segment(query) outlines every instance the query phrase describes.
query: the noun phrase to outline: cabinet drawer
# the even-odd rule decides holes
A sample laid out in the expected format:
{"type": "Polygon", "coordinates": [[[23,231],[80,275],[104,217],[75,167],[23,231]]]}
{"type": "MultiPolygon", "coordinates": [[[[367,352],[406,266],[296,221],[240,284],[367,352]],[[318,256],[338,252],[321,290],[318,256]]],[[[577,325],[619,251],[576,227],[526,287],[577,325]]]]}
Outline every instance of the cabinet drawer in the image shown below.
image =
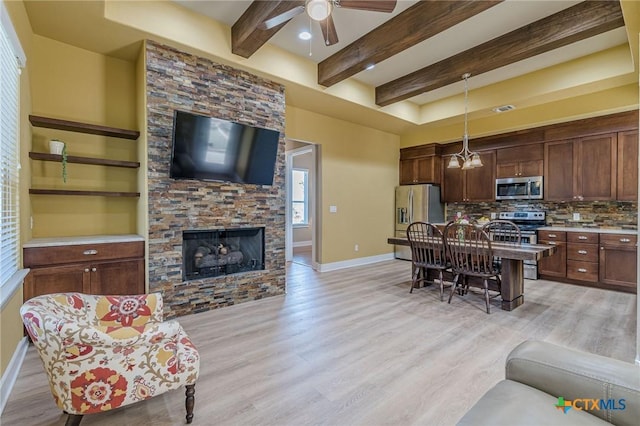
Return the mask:
{"type": "Polygon", "coordinates": [[[567,248],[567,260],[573,260],[591,262],[597,262],[599,255],[599,246],[595,244],[568,243],[567,248]]]}
{"type": "Polygon", "coordinates": [[[567,260],[567,278],[583,281],[596,282],[598,281],[598,263],[591,262],[587,262],[571,260],[567,260]]]}
{"type": "Polygon", "coordinates": [[[637,243],[637,235],[619,234],[600,234],[600,244],[604,246],[626,247],[635,248],[637,243]]]}
{"type": "Polygon", "coordinates": [[[567,242],[583,243],[598,244],[599,240],[599,233],[577,232],[567,232],[567,242]]]}
{"type": "Polygon", "coordinates": [[[566,241],[566,237],[567,233],[563,231],[557,232],[559,231],[544,231],[540,230],[542,231],[538,231],[538,240],[553,241],[566,241]]]}
{"type": "Polygon", "coordinates": [[[144,256],[144,242],[138,241],[136,242],[113,243],[72,245],[24,248],[24,267],[33,267],[84,262],[89,262],[116,259],[136,258],[144,256]]]}

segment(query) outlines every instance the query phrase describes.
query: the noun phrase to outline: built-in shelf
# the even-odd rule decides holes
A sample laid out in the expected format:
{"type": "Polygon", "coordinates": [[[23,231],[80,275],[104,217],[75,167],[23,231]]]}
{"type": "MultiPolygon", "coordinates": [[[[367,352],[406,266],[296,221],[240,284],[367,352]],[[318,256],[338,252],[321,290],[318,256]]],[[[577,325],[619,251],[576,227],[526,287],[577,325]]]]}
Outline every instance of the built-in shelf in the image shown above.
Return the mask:
{"type": "Polygon", "coordinates": [[[85,196],[96,196],[119,197],[139,197],[141,193],[137,192],[123,192],[101,191],[92,191],[70,190],[42,189],[29,189],[29,194],[42,195],[62,195],[85,196]]]}
{"type": "MultiPolygon", "coordinates": [[[[67,163],[74,163],[96,165],[100,165],[129,168],[139,168],[140,164],[139,162],[116,160],[103,159],[97,158],[73,156],[67,156],[67,163]]],[[[34,152],[29,152],[29,158],[36,160],[59,162],[62,162],[62,155],[34,152]]]]}
{"type": "Polygon", "coordinates": [[[32,115],[30,115],[29,119],[32,125],[38,127],[69,131],[89,134],[107,136],[131,140],[135,140],[139,138],[140,132],[132,130],[96,125],[59,119],[32,115]]]}

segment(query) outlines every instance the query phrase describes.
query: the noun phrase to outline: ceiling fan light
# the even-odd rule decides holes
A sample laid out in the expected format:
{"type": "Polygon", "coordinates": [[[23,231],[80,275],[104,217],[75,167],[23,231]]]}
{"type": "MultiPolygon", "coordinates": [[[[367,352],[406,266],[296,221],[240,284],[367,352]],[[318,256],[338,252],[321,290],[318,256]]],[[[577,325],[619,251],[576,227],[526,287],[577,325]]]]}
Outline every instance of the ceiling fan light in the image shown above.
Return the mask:
{"type": "Polygon", "coordinates": [[[331,1],[325,0],[309,0],[306,5],[306,11],[309,17],[314,20],[319,21],[325,20],[331,13],[332,5],[331,1]]]}

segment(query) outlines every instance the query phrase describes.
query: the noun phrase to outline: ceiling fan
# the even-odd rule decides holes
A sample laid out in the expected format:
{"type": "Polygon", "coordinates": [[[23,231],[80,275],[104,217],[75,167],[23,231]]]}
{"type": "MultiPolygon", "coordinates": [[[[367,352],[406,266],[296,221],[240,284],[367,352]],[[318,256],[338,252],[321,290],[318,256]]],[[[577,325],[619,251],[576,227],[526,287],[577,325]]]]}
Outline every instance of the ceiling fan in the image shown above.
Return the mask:
{"type": "Polygon", "coordinates": [[[306,0],[303,5],[298,2],[293,2],[293,7],[289,10],[267,19],[259,26],[260,29],[265,30],[271,29],[288,21],[294,17],[306,11],[307,14],[311,19],[319,22],[323,35],[326,46],[337,44],[338,37],[332,16],[333,9],[339,8],[391,13],[394,9],[398,0],[306,0]]]}

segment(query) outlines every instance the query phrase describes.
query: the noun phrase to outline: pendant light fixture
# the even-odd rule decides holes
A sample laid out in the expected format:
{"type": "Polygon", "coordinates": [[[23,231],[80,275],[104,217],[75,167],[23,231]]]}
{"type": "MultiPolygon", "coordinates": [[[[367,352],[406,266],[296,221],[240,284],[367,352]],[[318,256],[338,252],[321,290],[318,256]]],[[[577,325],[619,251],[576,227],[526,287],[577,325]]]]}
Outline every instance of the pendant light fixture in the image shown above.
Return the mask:
{"type": "Polygon", "coordinates": [[[469,150],[468,129],[468,78],[472,75],[469,73],[465,73],[462,77],[465,83],[465,93],[464,104],[465,108],[464,115],[464,130],[462,150],[459,153],[451,155],[447,168],[460,168],[460,160],[462,160],[462,169],[465,170],[483,166],[479,153],[475,152],[469,150]]]}

